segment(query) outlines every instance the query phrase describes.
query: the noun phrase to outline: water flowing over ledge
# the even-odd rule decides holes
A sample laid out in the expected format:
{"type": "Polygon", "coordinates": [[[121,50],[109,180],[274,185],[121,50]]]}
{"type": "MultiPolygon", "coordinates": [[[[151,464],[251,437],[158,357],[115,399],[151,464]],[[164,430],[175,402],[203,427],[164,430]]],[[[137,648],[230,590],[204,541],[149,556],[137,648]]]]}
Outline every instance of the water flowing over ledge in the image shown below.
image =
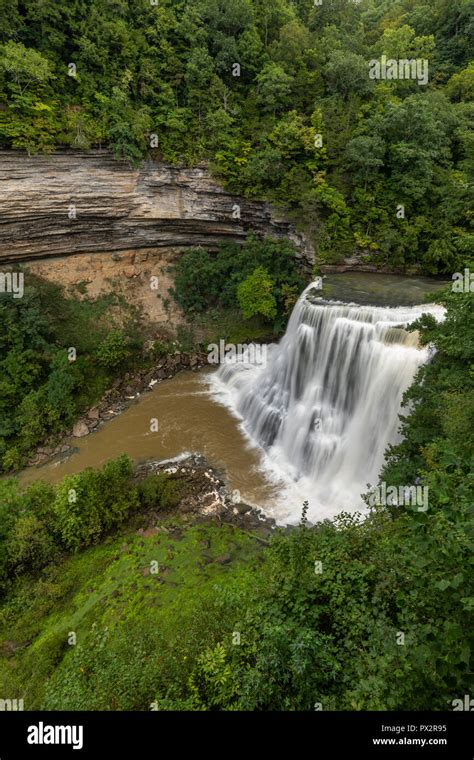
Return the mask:
{"type": "Polygon", "coordinates": [[[312,283],[302,294],[292,313],[285,335],[279,344],[269,347],[266,364],[251,367],[245,361],[225,362],[210,380],[212,394],[237,416],[248,439],[262,448],[264,470],[275,480],[284,483],[283,495],[272,514],[281,522],[296,522],[300,518],[303,499],[310,503],[308,516],[313,521],[331,517],[343,510],[349,511],[365,508],[360,496],[367,490],[367,485],[377,483],[387,444],[397,442],[402,397],[421,365],[428,360],[429,350],[419,348],[417,334],[408,332],[403,328],[425,313],[432,313],[438,321],[444,318],[444,308],[434,305],[388,308],[324,301],[312,283]]]}

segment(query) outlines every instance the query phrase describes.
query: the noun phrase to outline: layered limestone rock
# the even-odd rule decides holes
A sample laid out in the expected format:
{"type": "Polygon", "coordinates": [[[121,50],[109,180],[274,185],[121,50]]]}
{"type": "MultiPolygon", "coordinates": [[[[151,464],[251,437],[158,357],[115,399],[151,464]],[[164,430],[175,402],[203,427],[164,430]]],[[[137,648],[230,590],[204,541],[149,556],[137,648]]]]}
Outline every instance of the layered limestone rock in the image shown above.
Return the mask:
{"type": "Polygon", "coordinates": [[[0,263],[12,263],[84,253],[112,252],[197,246],[213,248],[221,241],[243,241],[250,231],[279,238],[290,238],[297,248],[297,255],[304,264],[311,265],[313,254],[310,243],[267,203],[246,200],[227,193],[211,176],[206,167],[180,168],[146,161],[140,168],[134,168],[126,161],[115,160],[108,152],[96,150],[88,153],[65,151],[46,156],[29,156],[11,151],[0,152],[0,263]]]}

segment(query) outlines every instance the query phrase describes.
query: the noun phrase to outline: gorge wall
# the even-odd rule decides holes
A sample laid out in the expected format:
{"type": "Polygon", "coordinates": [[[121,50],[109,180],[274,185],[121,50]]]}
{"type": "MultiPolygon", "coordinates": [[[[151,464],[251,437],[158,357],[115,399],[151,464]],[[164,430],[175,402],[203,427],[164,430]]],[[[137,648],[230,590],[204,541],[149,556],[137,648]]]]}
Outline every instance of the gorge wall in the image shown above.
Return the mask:
{"type": "Polygon", "coordinates": [[[88,153],[65,151],[46,156],[28,156],[16,152],[4,151],[0,153],[0,263],[13,263],[83,253],[134,251],[162,248],[180,248],[192,246],[215,247],[219,241],[243,241],[250,230],[263,235],[290,238],[295,245],[303,264],[311,262],[312,252],[309,243],[267,203],[246,200],[227,193],[211,176],[205,166],[186,169],[145,161],[140,168],[134,168],[126,161],[114,159],[107,151],[94,150],[88,153]],[[232,218],[236,203],[240,209],[240,218],[232,218]]]}
{"type": "Polygon", "coordinates": [[[11,151],[0,151],[0,264],[9,269],[21,264],[27,272],[33,272],[89,298],[113,291],[140,308],[150,323],[173,328],[183,319],[168,292],[173,283],[170,265],[186,248],[200,246],[213,250],[222,241],[243,242],[250,231],[263,235],[290,239],[296,246],[296,255],[303,268],[310,269],[314,256],[310,243],[267,203],[247,200],[230,194],[211,176],[206,166],[180,168],[149,162],[135,169],[126,161],[114,159],[106,150],[86,152],[60,151],[48,156],[31,156],[11,151]],[[158,289],[150,290],[150,277],[158,278],[158,289]],[[236,205],[240,208],[240,218],[234,218],[236,205]]]}

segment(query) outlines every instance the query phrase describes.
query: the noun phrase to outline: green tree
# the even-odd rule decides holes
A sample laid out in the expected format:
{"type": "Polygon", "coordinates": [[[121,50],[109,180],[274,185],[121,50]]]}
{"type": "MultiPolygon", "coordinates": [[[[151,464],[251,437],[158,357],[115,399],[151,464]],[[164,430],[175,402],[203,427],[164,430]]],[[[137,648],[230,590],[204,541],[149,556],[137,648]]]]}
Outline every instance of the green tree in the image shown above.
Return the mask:
{"type": "Polygon", "coordinates": [[[0,47],[0,71],[7,80],[11,94],[17,94],[21,96],[33,85],[44,84],[54,78],[51,63],[46,57],[34,49],[27,48],[21,43],[11,40],[0,47]]]}
{"type": "Polygon", "coordinates": [[[125,335],[121,330],[115,329],[109,332],[104,340],[99,345],[97,349],[97,356],[100,362],[108,369],[115,368],[124,362],[128,354],[128,349],[125,335]]]}
{"type": "Polygon", "coordinates": [[[35,571],[42,569],[45,565],[54,561],[57,550],[52,536],[44,524],[33,514],[27,514],[19,516],[9,537],[7,547],[10,563],[18,572],[35,571]]]}
{"type": "Polygon", "coordinates": [[[68,550],[76,550],[97,542],[105,532],[120,524],[128,514],[138,506],[138,492],[131,484],[132,466],[130,460],[125,455],[108,463],[99,471],[89,468],[77,475],[65,477],[57,489],[53,509],[55,517],[55,528],[62,543],[68,550]]]}
{"type": "Polygon", "coordinates": [[[262,315],[269,320],[275,318],[277,313],[276,300],[273,294],[274,282],[267,271],[262,267],[258,267],[237,287],[237,296],[239,304],[245,318],[248,319],[258,314],[262,315]]]}
{"type": "Polygon", "coordinates": [[[284,110],[288,106],[292,83],[292,77],[286,73],[282,67],[274,63],[267,63],[257,77],[258,87],[258,100],[263,110],[275,114],[284,110]]]}

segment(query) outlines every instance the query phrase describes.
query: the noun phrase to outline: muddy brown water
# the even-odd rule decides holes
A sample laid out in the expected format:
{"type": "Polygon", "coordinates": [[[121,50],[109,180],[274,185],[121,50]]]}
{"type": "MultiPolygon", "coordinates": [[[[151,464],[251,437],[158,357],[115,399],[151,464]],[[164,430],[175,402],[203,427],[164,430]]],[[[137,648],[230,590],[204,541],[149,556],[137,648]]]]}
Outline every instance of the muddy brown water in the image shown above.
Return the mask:
{"type": "Polygon", "coordinates": [[[271,502],[277,491],[276,486],[269,483],[259,469],[260,461],[259,451],[249,445],[239,428],[238,422],[225,407],[217,403],[210,396],[206,379],[207,371],[197,372],[184,372],[155,386],[152,391],[142,394],[128,409],[104,424],[96,431],[81,439],[69,439],[77,451],[63,461],[53,461],[41,466],[28,468],[21,474],[21,482],[26,484],[38,479],[57,482],[68,474],[74,474],[89,466],[100,467],[108,460],[126,453],[135,463],[150,459],[161,460],[176,457],[186,452],[198,452],[204,455],[210,464],[222,472],[230,489],[239,491],[242,501],[263,506],[271,502]],[[150,432],[152,418],[158,421],[158,432],[150,432]]]}

